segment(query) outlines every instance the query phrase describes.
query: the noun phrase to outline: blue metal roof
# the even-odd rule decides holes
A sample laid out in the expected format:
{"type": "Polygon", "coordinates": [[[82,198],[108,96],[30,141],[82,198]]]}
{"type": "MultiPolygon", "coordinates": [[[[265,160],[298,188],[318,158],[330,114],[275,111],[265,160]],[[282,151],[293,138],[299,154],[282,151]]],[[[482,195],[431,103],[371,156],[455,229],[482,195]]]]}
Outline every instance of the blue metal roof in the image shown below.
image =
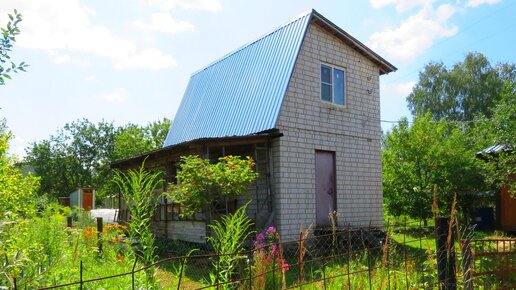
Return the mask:
{"type": "Polygon", "coordinates": [[[394,66],[378,55],[313,9],[311,11],[277,29],[254,42],[240,48],[192,75],[182,100],[164,143],[165,147],[203,138],[213,138],[239,136],[244,136],[269,130],[275,128],[283,98],[286,92],[300,48],[311,20],[322,28],[327,30],[342,41],[370,60],[378,66],[381,75],[396,70],[394,66]]]}
{"type": "Polygon", "coordinates": [[[202,138],[242,136],[269,130],[274,128],[277,120],[282,102],[305,34],[313,11],[281,27],[259,39],[233,52],[192,75],[182,100],[164,143],[164,147],[202,138]]]}

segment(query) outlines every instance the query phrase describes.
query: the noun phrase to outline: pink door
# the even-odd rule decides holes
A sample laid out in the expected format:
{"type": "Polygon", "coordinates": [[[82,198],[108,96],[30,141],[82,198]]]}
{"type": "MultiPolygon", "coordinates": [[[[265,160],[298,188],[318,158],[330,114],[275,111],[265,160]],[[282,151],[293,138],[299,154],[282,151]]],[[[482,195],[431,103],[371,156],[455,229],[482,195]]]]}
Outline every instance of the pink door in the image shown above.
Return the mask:
{"type": "Polygon", "coordinates": [[[336,209],[336,184],[335,153],[328,151],[316,151],[315,165],[316,203],[316,223],[317,227],[329,227],[330,223],[329,214],[336,209]]]}

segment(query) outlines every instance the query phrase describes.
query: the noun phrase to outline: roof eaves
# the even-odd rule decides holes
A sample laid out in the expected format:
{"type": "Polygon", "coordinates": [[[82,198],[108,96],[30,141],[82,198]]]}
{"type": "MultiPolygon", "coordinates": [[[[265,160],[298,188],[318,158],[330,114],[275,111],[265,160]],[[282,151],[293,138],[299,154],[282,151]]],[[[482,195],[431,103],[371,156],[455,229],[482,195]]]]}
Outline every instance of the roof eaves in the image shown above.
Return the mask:
{"type": "Polygon", "coordinates": [[[397,70],[397,68],[365,45],[345,31],[339,27],[319,13],[313,9],[312,14],[314,19],[316,19],[316,23],[325,29],[332,31],[334,35],[344,41],[348,45],[378,65],[380,69],[380,74],[386,74],[397,70]]]}

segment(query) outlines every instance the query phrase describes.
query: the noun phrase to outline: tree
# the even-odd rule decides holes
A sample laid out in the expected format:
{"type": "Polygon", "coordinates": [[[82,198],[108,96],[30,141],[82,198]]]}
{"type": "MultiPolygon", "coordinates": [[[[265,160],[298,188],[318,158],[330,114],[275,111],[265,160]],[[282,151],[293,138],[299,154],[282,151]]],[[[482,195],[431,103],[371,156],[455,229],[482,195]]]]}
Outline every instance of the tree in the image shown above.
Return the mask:
{"type": "Polygon", "coordinates": [[[491,117],[491,109],[499,99],[505,83],[516,83],[516,64],[498,63],[494,67],[482,53],[469,53],[463,61],[455,64],[450,70],[441,62],[428,63],[419,75],[419,80],[407,98],[408,106],[414,116],[422,115],[428,112],[437,121],[442,118],[459,121],[471,121],[480,115],[491,117]]]}
{"type": "Polygon", "coordinates": [[[13,14],[8,14],[9,20],[7,23],[5,28],[1,28],[2,33],[2,37],[0,40],[0,85],[4,85],[6,79],[11,79],[11,73],[17,73],[21,71],[25,72],[25,69],[29,66],[24,62],[17,64],[11,61],[9,55],[12,51],[13,45],[16,40],[16,37],[20,32],[18,25],[22,20],[21,14],[16,10],[14,10],[13,14]]]}
{"type": "Polygon", "coordinates": [[[26,177],[22,173],[15,165],[15,160],[7,155],[9,145],[9,141],[12,137],[11,133],[7,131],[4,120],[0,124],[0,220],[6,219],[15,219],[19,217],[24,217],[33,215],[36,211],[37,201],[36,192],[39,185],[39,179],[29,173],[26,177]]]}
{"type": "Polygon", "coordinates": [[[66,195],[81,186],[89,186],[98,188],[98,197],[115,191],[117,187],[111,182],[112,173],[109,163],[131,156],[158,149],[164,141],[170,122],[167,118],[142,127],[132,124],[122,127],[116,127],[111,123],[103,121],[95,124],[83,118],[67,124],[55,134],[44,140],[32,143],[27,150],[26,162],[33,166],[37,175],[41,177],[40,194],[47,193],[55,197],[66,195]]]}
{"type": "Polygon", "coordinates": [[[439,209],[449,209],[454,195],[457,194],[459,198],[459,204],[466,213],[471,205],[468,193],[477,192],[482,186],[479,177],[478,160],[475,160],[474,151],[468,144],[467,135],[461,130],[459,126],[448,123],[444,120],[435,122],[430,114],[415,117],[414,122],[411,126],[405,118],[385,136],[385,146],[383,152],[383,180],[385,203],[389,212],[395,216],[404,215],[425,220],[432,217],[432,207],[434,187],[437,186],[439,209]]]}
{"type": "Polygon", "coordinates": [[[504,186],[509,186],[512,197],[516,198],[516,156],[515,152],[516,146],[516,84],[507,83],[502,93],[500,99],[492,109],[491,115],[490,119],[483,117],[479,118],[476,123],[475,140],[478,151],[494,145],[499,145],[501,149],[496,152],[489,154],[481,154],[481,157],[486,161],[482,163],[483,172],[486,182],[490,186],[496,188],[500,188],[504,186]]]}
{"type": "Polygon", "coordinates": [[[77,187],[84,186],[100,187],[110,178],[109,157],[113,150],[118,129],[114,127],[112,123],[102,122],[94,124],[85,119],[81,119],[65,125],[57,134],[52,136],[47,140],[32,143],[27,151],[26,162],[33,166],[37,175],[41,177],[41,183],[40,194],[48,193],[52,196],[57,197],[69,194],[77,187]]]}
{"type": "Polygon", "coordinates": [[[168,118],[164,118],[161,120],[152,122],[147,125],[142,127],[134,124],[129,124],[120,129],[120,133],[116,137],[114,150],[111,159],[114,161],[119,160],[161,148],[168,132],[171,122],[168,118]]]}

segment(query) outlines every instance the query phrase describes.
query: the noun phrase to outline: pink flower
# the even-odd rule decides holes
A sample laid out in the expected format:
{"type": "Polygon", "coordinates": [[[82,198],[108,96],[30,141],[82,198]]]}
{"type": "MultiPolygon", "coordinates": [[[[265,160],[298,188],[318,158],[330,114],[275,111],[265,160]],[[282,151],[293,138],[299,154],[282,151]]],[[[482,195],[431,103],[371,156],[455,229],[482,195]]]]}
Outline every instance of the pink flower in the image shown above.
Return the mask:
{"type": "Polygon", "coordinates": [[[272,244],[271,247],[271,255],[277,255],[278,253],[277,246],[276,244],[272,244]]]}
{"type": "Polygon", "coordinates": [[[282,266],[283,270],[288,271],[289,269],[289,264],[288,263],[284,263],[282,266]]]}
{"type": "Polygon", "coordinates": [[[276,232],[276,229],[272,226],[268,227],[268,228],[266,232],[268,234],[276,232]]]}
{"type": "Polygon", "coordinates": [[[272,262],[272,261],[271,257],[268,256],[267,258],[262,261],[262,263],[266,265],[272,262]]]}

